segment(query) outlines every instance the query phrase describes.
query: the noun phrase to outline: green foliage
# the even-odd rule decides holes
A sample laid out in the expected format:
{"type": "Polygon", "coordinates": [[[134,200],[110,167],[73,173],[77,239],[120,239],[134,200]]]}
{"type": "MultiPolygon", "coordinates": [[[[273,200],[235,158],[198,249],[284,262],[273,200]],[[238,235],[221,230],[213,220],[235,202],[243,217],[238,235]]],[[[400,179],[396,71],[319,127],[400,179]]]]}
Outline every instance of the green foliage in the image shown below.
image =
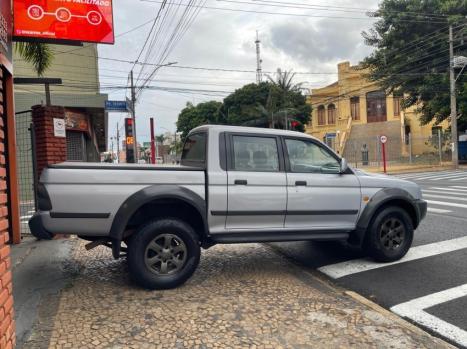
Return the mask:
{"type": "Polygon", "coordinates": [[[188,102],[186,106],[179,115],[177,122],[177,130],[182,133],[182,139],[185,139],[190,130],[198,126],[205,124],[221,124],[225,122],[221,116],[220,110],[222,106],[222,102],[212,101],[208,101],[210,102],[200,103],[195,106],[192,103],[188,102]]]}
{"type": "Polygon", "coordinates": [[[182,132],[183,139],[191,129],[197,126],[208,123],[262,127],[286,128],[286,119],[288,130],[296,120],[300,123],[293,128],[298,131],[304,131],[304,126],[310,121],[311,113],[311,107],[306,102],[306,98],[301,92],[301,84],[293,84],[294,73],[288,72],[283,72],[279,69],[275,80],[269,77],[269,81],[258,84],[253,83],[243,86],[225,98],[223,103],[213,101],[199,104],[195,106],[189,102],[180,114],[177,124],[178,131],[182,132]]]}
{"type": "MultiPolygon", "coordinates": [[[[449,63],[448,25],[452,24],[454,28],[455,40],[455,55],[467,55],[467,42],[465,38],[467,33],[465,17],[467,13],[467,8],[465,0],[430,0],[426,1],[412,0],[383,0],[374,16],[379,19],[371,30],[363,33],[366,43],[375,47],[375,51],[363,61],[362,67],[370,69],[369,79],[373,81],[377,81],[385,90],[404,94],[403,107],[418,105],[421,116],[421,124],[427,124],[433,120],[438,123],[446,119],[450,115],[449,78],[448,69],[449,63]],[[417,18],[412,17],[414,13],[418,14],[417,18]]],[[[457,91],[459,111],[462,115],[461,126],[467,124],[467,94],[466,75],[464,71],[457,83],[457,91]]]]}
{"type": "Polygon", "coordinates": [[[53,59],[53,55],[52,51],[49,46],[45,44],[35,43],[27,43],[19,42],[14,45],[18,53],[26,62],[31,63],[38,76],[43,76],[44,72],[49,68],[52,63],[53,59]]]}

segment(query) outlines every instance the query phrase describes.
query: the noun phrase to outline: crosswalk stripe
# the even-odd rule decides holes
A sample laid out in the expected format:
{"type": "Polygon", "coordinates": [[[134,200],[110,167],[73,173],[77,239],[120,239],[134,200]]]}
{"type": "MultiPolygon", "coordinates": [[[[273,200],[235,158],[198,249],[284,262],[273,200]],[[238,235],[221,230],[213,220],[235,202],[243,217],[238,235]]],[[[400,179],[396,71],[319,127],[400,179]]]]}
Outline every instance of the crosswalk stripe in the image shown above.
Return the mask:
{"type": "Polygon", "coordinates": [[[441,209],[429,207],[428,206],[427,211],[433,213],[438,213],[442,214],[445,213],[449,213],[453,211],[449,210],[441,209]]]}
{"type": "Polygon", "coordinates": [[[440,177],[431,178],[430,181],[447,180],[451,180],[459,178],[459,176],[464,176],[465,178],[465,174],[463,173],[460,174],[452,175],[440,177]]]}
{"type": "Polygon", "coordinates": [[[432,330],[450,339],[457,344],[464,347],[467,347],[467,331],[464,330],[433,315],[424,310],[456,299],[458,299],[467,296],[467,283],[459,286],[424,296],[399,304],[390,308],[390,310],[400,316],[408,318],[415,322],[432,330]]]}
{"type": "Polygon", "coordinates": [[[436,180],[446,178],[456,177],[460,175],[464,175],[464,173],[463,172],[459,172],[455,173],[449,172],[451,173],[440,174],[436,175],[424,176],[417,178],[420,180],[428,179],[432,180],[436,180]]]}
{"type": "Polygon", "coordinates": [[[444,191],[449,191],[462,192],[467,193],[467,190],[454,188],[446,187],[431,187],[428,189],[434,189],[444,191]]]}
{"type": "Polygon", "coordinates": [[[458,207],[463,208],[467,208],[467,204],[463,204],[447,202],[439,201],[430,200],[426,200],[427,203],[430,204],[444,206],[458,207]]]}
{"type": "Polygon", "coordinates": [[[449,186],[452,188],[467,189],[467,186],[449,186]]]}
{"type": "Polygon", "coordinates": [[[458,195],[463,196],[467,194],[467,193],[463,192],[453,191],[435,190],[429,189],[424,189],[423,188],[422,193],[432,193],[437,194],[454,195],[458,195]]]}
{"type": "Polygon", "coordinates": [[[451,181],[456,181],[467,180],[467,177],[464,176],[464,177],[452,179],[448,179],[451,181]]]}
{"type": "Polygon", "coordinates": [[[467,172],[465,171],[450,171],[448,172],[444,171],[442,172],[434,172],[422,173],[412,174],[396,175],[397,178],[409,180],[427,180],[436,181],[446,179],[455,178],[461,176],[464,180],[466,177],[467,172]]]}
{"type": "Polygon", "coordinates": [[[404,257],[397,261],[389,263],[380,263],[367,259],[355,259],[325,266],[318,268],[319,271],[334,279],[358,273],[385,267],[420,259],[434,256],[455,251],[462,249],[467,248],[467,236],[459,238],[412,247],[404,257]]]}
{"type": "Polygon", "coordinates": [[[428,194],[426,194],[424,193],[423,196],[426,197],[436,198],[443,199],[449,199],[461,201],[467,201],[467,197],[448,196],[446,195],[428,194]]]}

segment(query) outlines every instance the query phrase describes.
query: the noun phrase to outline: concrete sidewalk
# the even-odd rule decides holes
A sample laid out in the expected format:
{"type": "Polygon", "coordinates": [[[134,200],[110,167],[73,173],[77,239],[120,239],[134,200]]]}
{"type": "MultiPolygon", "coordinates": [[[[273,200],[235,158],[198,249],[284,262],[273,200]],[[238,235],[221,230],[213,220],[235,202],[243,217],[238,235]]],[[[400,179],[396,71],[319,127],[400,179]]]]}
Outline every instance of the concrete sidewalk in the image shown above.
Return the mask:
{"type": "MultiPolygon", "coordinates": [[[[73,240],[75,247],[61,271],[68,275],[68,282],[58,295],[51,294],[43,296],[38,311],[38,316],[24,344],[24,348],[351,348],[449,348],[449,345],[355,294],[334,287],[319,277],[305,272],[279,255],[267,245],[255,244],[216,246],[204,252],[200,266],[192,279],[185,285],[173,290],[149,292],[130,284],[125,259],[114,261],[109,250],[102,247],[86,252],[81,241],[73,240]]],[[[49,272],[54,273],[55,265],[49,265],[49,270],[41,269],[43,277],[49,272]]]]}

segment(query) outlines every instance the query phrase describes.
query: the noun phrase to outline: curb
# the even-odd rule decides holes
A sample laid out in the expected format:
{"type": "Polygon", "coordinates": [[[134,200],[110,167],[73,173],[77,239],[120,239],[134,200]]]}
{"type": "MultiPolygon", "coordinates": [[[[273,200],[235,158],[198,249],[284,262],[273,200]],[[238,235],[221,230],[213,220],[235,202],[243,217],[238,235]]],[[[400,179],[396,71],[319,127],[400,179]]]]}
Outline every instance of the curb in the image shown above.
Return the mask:
{"type": "Polygon", "coordinates": [[[427,331],[415,325],[410,322],[375,303],[372,301],[353,291],[345,290],[344,294],[352,298],[356,301],[368,307],[386,317],[394,321],[394,322],[412,332],[421,336],[427,336],[435,342],[441,347],[445,348],[456,349],[456,346],[439,337],[434,335],[427,331]]]}
{"type": "Polygon", "coordinates": [[[451,348],[455,349],[456,347],[447,342],[441,338],[437,337],[415,325],[401,317],[384,308],[370,300],[357,293],[353,291],[345,290],[344,293],[345,295],[349,296],[360,303],[368,307],[386,317],[390,319],[396,323],[410,331],[422,336],[429,336],[440,345],[443,345],[447,348],[451,348]]]}
{"type": "Polygon", "coordinates": [[[355,301],[365,306],[398,324],[409,331],[422,337],[427,337],[437,344],[436,348],[456,349],[457,347],[451,344],[445,340],[439,337],[434,335],[392,312],[386,309],[356,292],[348,290],[334,283],[333,280],[328,277],[324,274],[315,270],[305,270],[302,265],[290,257],[285,255],[275,246],[267,244],[272,251],[289,262],[302,273],[306,275],[314,281],[326,288],[331,290],[339,294],[350,297],[355,301]]]}

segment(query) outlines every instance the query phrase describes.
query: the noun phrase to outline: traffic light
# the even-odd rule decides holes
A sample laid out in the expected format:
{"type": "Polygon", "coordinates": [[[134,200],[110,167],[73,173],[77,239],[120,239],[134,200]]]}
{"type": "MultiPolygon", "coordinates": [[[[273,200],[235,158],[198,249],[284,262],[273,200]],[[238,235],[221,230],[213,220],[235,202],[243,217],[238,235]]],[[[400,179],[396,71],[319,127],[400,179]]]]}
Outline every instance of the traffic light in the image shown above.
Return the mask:
{"type": "Polygon", "coordinates": [[[134,142],[134,128],[133,119],[131,118],[125,118],[125,129],[126,151],[126,159],[127,163],[135,163],[134,142]]]}
{"type": "Polygon", "coordinates": [[[297,129],[295,128],[299,127],[300,123],[299,121],[293,120],[291,122],[291,129],[297,129]]]}

